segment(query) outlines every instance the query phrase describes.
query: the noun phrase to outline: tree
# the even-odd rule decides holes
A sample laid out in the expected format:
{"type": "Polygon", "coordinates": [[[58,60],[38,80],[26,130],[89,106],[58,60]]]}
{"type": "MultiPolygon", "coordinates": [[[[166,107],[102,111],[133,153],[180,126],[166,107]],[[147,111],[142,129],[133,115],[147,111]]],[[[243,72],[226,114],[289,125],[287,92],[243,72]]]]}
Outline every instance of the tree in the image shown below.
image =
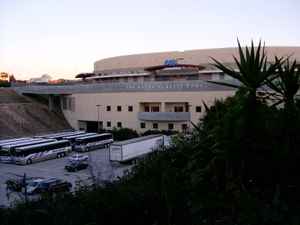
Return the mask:
{"type": "Polygon", "coordinates": [[[251,41],[251,47],[246,46],[244,51],[241,46],[239,40],[238,41],[239,60],[237,57],[233,56],[235,62],[237,67],[237,70],[227,66],[216,59],[212,58],[215,66],[227,75],[232,77],[241,83],[241,86],[217,82],[222,85],[233,86],[244,90],[245,97],[247,98],[250,104],[249,106],[250,108],[255,107],[257,90],[266,83],[267,78],[275,74],[276,70],[281,63],[282,59],[277,59],[275,64],[268,64],[268,61],[265,50],[265,46],[261,46],[261,40],[259,43],[257,48],[254,47],[254,43],[251,41]]]}

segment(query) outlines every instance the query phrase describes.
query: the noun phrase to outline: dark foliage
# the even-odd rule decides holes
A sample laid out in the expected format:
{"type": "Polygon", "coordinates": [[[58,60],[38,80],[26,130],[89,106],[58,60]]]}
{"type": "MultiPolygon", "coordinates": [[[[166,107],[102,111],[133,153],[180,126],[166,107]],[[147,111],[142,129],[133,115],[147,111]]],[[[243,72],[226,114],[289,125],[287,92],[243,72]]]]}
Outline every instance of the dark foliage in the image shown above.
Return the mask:
{"type": "Polygon", "coordinates": [[[171,135],[178,134],[178,131],[170,130],[149,130],[145,131],[142,135],[143,136],[155,134],[171,135]]]}
{"type": "Polygon", "coordinates": [[[112,133],[115,141],[121,141],[133,138],[139,137],[138,133],[134,130],[129,128],[118,128],[120,129],[115,128],[112,130],[101,130],[100,133],[103,133],[108,132],[112,133]]]}
{"type": "Polygon", "coordinates": [[[11,85],[11,83],[9,82],[4,81],[0,81],[0,87],[10,87],[11,85]]]}

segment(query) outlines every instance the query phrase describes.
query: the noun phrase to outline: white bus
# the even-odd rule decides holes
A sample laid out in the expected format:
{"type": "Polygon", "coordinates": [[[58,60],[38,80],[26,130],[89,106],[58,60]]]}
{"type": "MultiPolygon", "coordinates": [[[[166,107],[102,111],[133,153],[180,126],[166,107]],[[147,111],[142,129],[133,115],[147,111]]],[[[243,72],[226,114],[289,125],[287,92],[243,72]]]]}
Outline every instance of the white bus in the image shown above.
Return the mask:
{"type": "Polygon", "coordinates": [[[57,141],[32,145],[20,147],[15,149],[15,151],[13,155],[14,160],[16,164],[21,165],[32,164],[30,163],[51,159],[56,158],[60,158],[66,156],[71,150],[71,146],[69,141],[65,140],[60,140],[62,141],[57,141]]]}
{"type": "Polygon", "coordinates": [[[61,139],[66,140],[67,140],[71,142],[71,143],[75,142],[76,138],[78,138],[92,136],[96,135],[98,133],[81,133],[83,134],[78,134],[64,137],[61,139]]]}
{"type": "Polygon", "coordinates": [[[28,140],[26,139],[31,139],[29,138],[16,138],[12,139],[8,139],[0,140],[0,146],[2,144],[14,142],[28,140]]]}
{"type": "Polygon", "coordinates": [[[86,133],[83,131],[73,131],[71,132],[67,132],[60,134],[56,134],[50,135],[44,138],[49,138],[59,140],[61,140],[65,137],[74,135],[86,133]]]}
{"type": "Polygon", "coordinates": [[[45,135],[34,136],[37,138],[49,138],[50,136],[64,134],[73,132],[75,131],[69,130],[65,131],[64,131],[53,133],[43,134],[45,135]]]}
{"type": "Polygon", "coordinates": [[[32,140],[22,142],[18,142],[2,146],[0,153],[0,161],[6,163],[10,163],[14,162],[14,158],[12,157],[11,157],[16,148],[30,145],[43,143],[57,141],[53,139],[34,139],[32,140]]]}
{"type": "Polygon", "coordinates": [[[7,145],[11,145],[19,143],[27,142],[35,140],[34,138],[24,138],[20,139],[12,141],[4,141],[0,142],[0,148],[1,150],[3,146],[7,145]]]}
{"type": "Polygon", "coordinates": [[[112,134],[108,133],[104,133],[102,134],[98,134],[90,136],[84,137],[80,137],[75,139],[75,151],[87,151],[101,147],[107,147],[113,142],[113,138],[112,134]]]}

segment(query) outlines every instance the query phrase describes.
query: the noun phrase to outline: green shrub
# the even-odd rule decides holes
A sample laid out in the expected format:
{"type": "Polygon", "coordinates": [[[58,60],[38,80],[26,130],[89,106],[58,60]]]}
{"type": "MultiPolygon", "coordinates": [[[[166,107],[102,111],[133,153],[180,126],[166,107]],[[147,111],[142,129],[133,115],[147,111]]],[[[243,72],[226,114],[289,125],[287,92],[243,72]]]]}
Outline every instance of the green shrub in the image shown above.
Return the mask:
{"type": "Polygon", "coordinates": [[[0,81],[0,87],[10,87],[11,85],[11,83],[10,82],[0,81]]]}
{"type": "Polygon", "coordinates": [[[115,128],[111,131],[113,135],[115,141],[121,141],[134,138],[139,137],[138,133],[136,131],[129,128],[123,128],[117,129],[115,128]]]}
{"type": "Polygon", "coordinates": [[[150,135],[155,134],[171,135],[178,134],[178,131],[168,130],[149,130],[145,131],[143,134],[142,132],[142,136],[150,135]]]}

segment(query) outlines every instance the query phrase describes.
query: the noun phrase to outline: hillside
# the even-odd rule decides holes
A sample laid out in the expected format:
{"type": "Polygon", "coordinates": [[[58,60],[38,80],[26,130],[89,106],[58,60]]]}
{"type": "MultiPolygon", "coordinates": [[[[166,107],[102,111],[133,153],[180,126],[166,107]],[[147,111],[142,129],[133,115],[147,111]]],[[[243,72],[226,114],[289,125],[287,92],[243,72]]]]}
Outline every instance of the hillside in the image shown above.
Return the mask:
{"type": "Polygon", "coordinates": [[[42,104],[34,101],[30,99],[19,95],[11,89],[4,89],[4,88],[0,90],[0,139],[8,137],[12,137],[25,136],[67,129],[71,128],[70,127],[64,118],[62,114],[55,112],[49,112],[47,105],[42,104]]]}

